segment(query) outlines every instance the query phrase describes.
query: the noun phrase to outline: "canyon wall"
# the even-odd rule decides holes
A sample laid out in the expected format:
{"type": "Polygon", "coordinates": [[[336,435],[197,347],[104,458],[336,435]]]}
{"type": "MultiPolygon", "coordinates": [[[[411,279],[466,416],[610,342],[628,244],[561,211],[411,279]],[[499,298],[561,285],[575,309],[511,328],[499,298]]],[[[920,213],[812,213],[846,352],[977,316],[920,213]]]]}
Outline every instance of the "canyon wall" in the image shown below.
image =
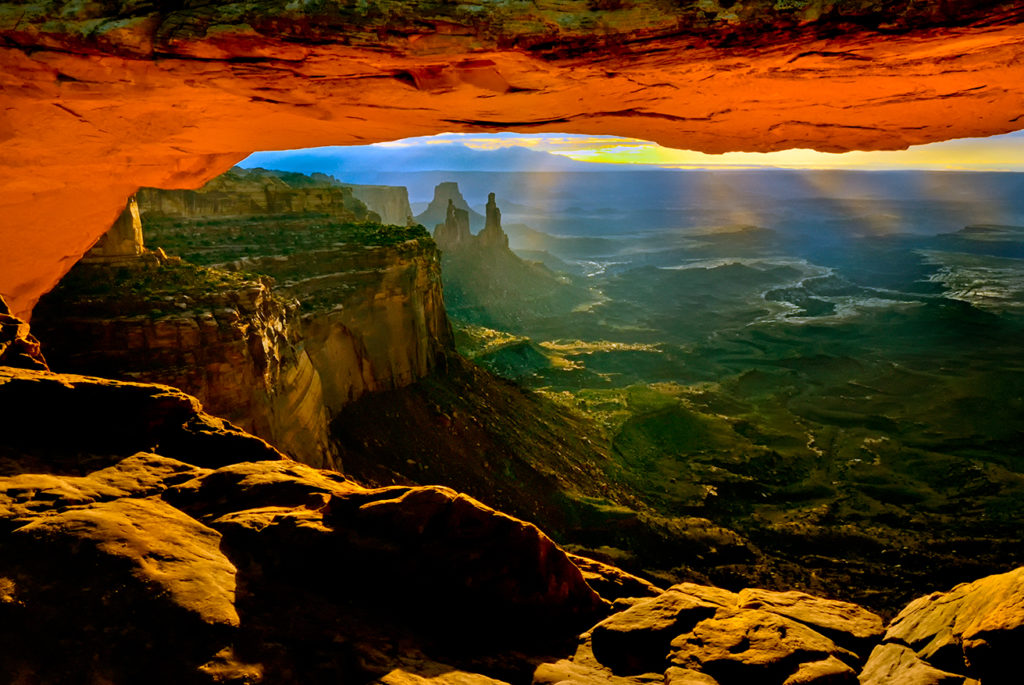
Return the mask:
{"type": "MultiPolygon", "coordinates": [[[[327,431],[330,419],[341,407],[366,393],[406,386],[436,370],[454,350],[442,294],[438,251],[423,229],[363,224],[342,200],[352,199],[349,191],[327,176],[233,170],[198,191],[143,190],[138,196],[149,242],[157,251],[87,261],[76,266],[37,307],[35,326],[47,340],[47,349],[57,371],[169,384],[199,397],[208,411],[270,441],[300,461],[319,467],[341,468],[327,431]],[[278,197],[287,196],[292,207],[326,210],[267,213],[281,206],[264,202],[270,188],[278,197]]],[[[139,212],[132,204],[112,230],[120,237],[124,226],[138,222],[139,212]]],[[[358,214],[377,218],[356,199],[358,214]]]]}
{"type": "Polygon", "coordinates": [[[412,241],[391,246],[366,247],[357,245],[289,255],[246,258],[224,265],[228,268],[270,274],[279,280],[288,294],[307,304],[301,319],[301,338],[322,381],[324,401],[331,414],[367,392],[403,387],[434,371],[454,349],[442,293],[439,256],[433,245],[412,241]]]}
{"type": "Polygon", "coordinates": [[[296,459],[318,467],[339,467],[328,436],[329,415],[324,406],[320,378],[303,345],[293,302],[272,293],[268,281],[255,278],[235,278],[148,253],[132,262],[121,262],[116,265],[85,263],[76,266],[53,292],[41,301],[35,328],[47,341],[46,348],[56,370],[123,380],[171,385],[198,397],[208,412],[267,440],[296,459]]]}
{"type": "Polygon", "coordinates": [[[331,177],[323,174],[308,176],[302,174],[235,167],[196,190],[162,190],[151,188],[140,188],[138,199],[142,212],[153,216],[187,218],[254,216],[309,213],[322,213],[349,220],[364,221],[380,221],[380,217],[368,210],[365,204],[354,196],[352,190],[331,177]]]}
{"type": "Polygon", "coordinates": [[[378,214],[382,223],[398,225],[405,225],[412,219],[412,211],[409,200],[407,187],[401,186],[363,185],[347,184],[346,187],[350,188],[355,198],[361,201],[372,211],[378,214]]]}

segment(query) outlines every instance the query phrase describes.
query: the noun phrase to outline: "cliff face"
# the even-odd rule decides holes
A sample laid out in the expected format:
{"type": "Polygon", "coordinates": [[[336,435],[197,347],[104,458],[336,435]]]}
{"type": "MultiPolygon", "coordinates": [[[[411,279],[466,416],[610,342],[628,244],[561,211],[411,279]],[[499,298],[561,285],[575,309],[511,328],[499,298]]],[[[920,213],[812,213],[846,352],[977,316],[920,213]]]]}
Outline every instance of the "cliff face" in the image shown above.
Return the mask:
{"type": "Polygon", "coordinates": [[[356,245],[293,254],[246,258],[226,264],[232,269],[268,274],[277,279],[283,291],[304,303],[300,332],[304,346],[320,376],[326,404],[331,414],[367,392],[403,387],[437,369],[454,347],[443,299],[439,256],[431,243],[412,240],[393,245],[371,247],[356,245]]]}
{"type": "Polygon", "coordinates": [[[345,186],[350,188],[355,198],[362,202],[372,211],[378,214],[382,223],[402,226],[407,224],[412,217],[412,211],[409,201],[407,188],[402,186],[360,185],[349,185],[345,186]]]}
{"type": "Polygon", "coordinates": [[[338,467],[327,433],[329,417],[324,406],[320,379],[302,343],[294,304],[274,295],[266,281],[215,272],[148,254],[133,262],[116,265],[80,264],[40,304],[35,328],[47,338],[47,349],[57,370],[128,380],[167,384],[198,396],[208,411],[274,443],[295,458],[315,466],[338,467]]]}
{"type": "Polygon", "coordinates": [[[364,204],[354,196],[350,188],[341,185],[336,179],[322,174],[307,175],[284,172],[271,172],[266,170],[233,168],[197,190],[159,190],[145,187],[139,191],[138,200],[143,212],[150,215],[179,218],[320,213],[351,221],[380,221],[379,217],[371,213],[364,204]]]}

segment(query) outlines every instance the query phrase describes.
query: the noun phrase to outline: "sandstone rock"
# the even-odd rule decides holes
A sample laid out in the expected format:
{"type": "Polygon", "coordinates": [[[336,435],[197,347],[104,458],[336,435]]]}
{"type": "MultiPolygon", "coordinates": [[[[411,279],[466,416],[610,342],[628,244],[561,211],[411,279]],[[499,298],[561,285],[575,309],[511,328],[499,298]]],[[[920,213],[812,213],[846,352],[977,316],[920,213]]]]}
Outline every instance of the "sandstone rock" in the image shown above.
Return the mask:
{"type": "MultiPolygon", "coordinates": [[[[127,497],[145,497],[159,493],[176,483],[188,480],[208,471],[176,460],[149,453],[139,453],[121,460],[112,466],[95,471],[85,476],[56,475],[37,473],[24,473],[8,477],[0,477],[0,519],[29,520],[40,513],[81,505],[127,497]]],[[[16,524],[5,522],[4,526],[16,524]]]]}
{"type": "Polygon", "coordinates": [[[675,667],[671,667],[665,671],[665,685],[719,685],[718,681],[706,674],[694,670],[675,667]]]}
{"type": "Polygon", "coordinates": [[[659,595],[664,591],[646,580],[628,573],[614,566],[586,557],[569,553],[568,557],[582,572],[587,583],[605,599],[611,601],[623,598],[630,598],[651,597],[659,595]]]}
{"type": "Polygon", "coordinates": [[[241,431],[222,420],[203,413],[196,399],[167,386],[127,383],[103,379],[0,367],[0,404],[6,408],[0,415],[0,434],[4,435],[6,451],[18,454],[23,461],[30,458],[46,460],[51,468],[73,464],[84,455],[110,455],[118,458],[158,447],[161,455],[200,465],[217,465],[247,460],[280,459],[284,456],[265,442],[241,431]],[[52,429],[52,417],[60,417],[60,430],[52,429]]]}
{"type": "Polygon", "coordinates": [[[824,660],[812,662],[806,662],[800,665],[796,672],[784,681],[783,685],[852,685],[857,683],[857,673],[848,665],[833,656],[830,656],[824,660]]]}
{"type": "Polygon", "coordinates": [[[4,116],[5,164],[0,171],[5,263],[0,285],[17,315],[27,315],[34,303],[110,225],[136,187],[197,187],[255,150],[374,142],[430,133],[508,130],[618,134],[706,152],[814,147],[824,150],[895,149],[945,138],[983,136],[1016,130],[1022,82],[1020,7],[1008,0],[924,2],[833,2],[651,3],[638,0],[582,5],[557,3],[487,4],[389,2],[386,11],[369,11],[362,5],[308,4],[298,7],[276,0],[226,8],[120,3],[6,5],[0,25],[7,105],[4,116]]]}
{"type": "Polygon", "coordinates": [[[189,278],[214,278],[208,272],[163,261],[136,260],[136,264],[79,264],[37,307],[35,329],[48,340],[56,370],[130,381],[167,384],[197,397],[209,413],[222,418],[273,443],[291,456],[316,466],[338,467],[328,436],[329,415],[323,403],[322,382],[303,346],[295,303],[272,294],[269,283],[255,278],[211,286],[208,291],[187,282],[189,278]],[[111,280],[145,284],[145,293],[125,293],[122,288],[106,288],[111,280]],[[166,307],[165,298],[182,299],[181,309],[166,307]],[[144,315],[156,307],[159,316],[144,315]],[[231,315],[215,317],[213,313],[224,311],[231,315]]]}
{"type": "Polygon", "coordinates": [[[759,609],[795,620],[830,638],[838,644],[866,658],[868,653],[881,638],[884,631],[881,617],[855,604],[815,597],[801,592],[775,592],[759,589],[744,589],[739,593],[738,606],[744,609],[759,609]]]}
{"type": "Polygon", "coordinates": [[[1018,677],[1016,663],[1020,646],[1024,644],[1024,567],[1006,573],[991,576],[957,586],[947,592],[939,592],[917,599],[909,605],[893,620],[885,634],[885,641],[908,646],[923,660],[935,668],[977,678],[987,685],[1015,682],[1018,677]]]}
{"type": "Polygon", "coordinates": [[[345,220],[364,221],[369,219],[379,221],[380,217],[370,213],[365,204],[354,196],[351,189],[332,177],[319,173],[312,177],[303,174],[236,167],[206,184],[198,190],[161,190],[143,187],[138,196],[139,210],[143,214],[182,218],[199,217],[325,213],[345,220]]]}
{"type": "Polygon", "coordinates": [[[485,250],[508,250],[508,238],[501,226],[501,213],[496,204],[495,193],[489,193],[486,209],[485,225],[477,237],[480,247],[485,250]]]}
{"type": "Polygon", "coordinates": [[[42,355],[39,342],[30,332],[29,325],[20,319],[11,315],[7,305],[0,295],[0,367],[4,366],[37,370],[49,370],[46,362],[42,355]]]}
{"type": "Polygon", "coordinates": [[[44,512],[0,541],[0,574],[13,586],[11,607],[0,633],[5,633],[1,661],[26,663],[25,668],[43,682],[66,682],[60,674],[75,673],[82,683],[88,674],[120,680],[163,682],[174,679],[211,656],[206,650],[227,641],[240,620],[234,605],[235,569],[220,550],[220,535],[159,500],[126,498],[70,508],[57,512],[44,512]],[[163,672],[154,677],[148,674],[156,663],[163,672]]]}
{"type": "Polygon", "coordinates": [[[426,226],[433,226],[446,223],[449,213],[449,204],[455,210],[466,213],[466,231],[478,230],[483,227],[485,221],[484,217],[471,208],[463,196],[456,182],[442,182],[435,186],[434,195],[426,210],[414,217],[415,221],[426,226]]]}
{"type": "Polygon", "coordinates": [[[402,668],[396,668],[373,682],[377,685],[507,685],[504,681],[498,680],[476,673],[471,673],[436,664],[426,669],[420,668],[416,672],[402,668]]]}
{"type": "Polygon", "coordinates": [[[899,643],[887,643],[878,646],[873,650],[859,677],[860,685],[969,685],[977,682],[967,680],[964,676],[940,670],[921,660],[913,650],[899,643]]]}
{"type": "Polygon", "coordinates": [[[656,597],[639,602],[624,611],[613,615],[596,625],[592,630],[593,651],[597,660],[617,673],[632,674],[664,670],[670,644],[675,637],[688,632],[701,621],[714,615],[721,606],[671,588],[656,597]]]}
{"type": "Polygon", "coordinates": [[[407,187],[401,186],[363,185],[349,184],[345,183],[346,187],[350,188],[354,196],[365,204],[368,209],[378,214],[381,218],[382,223],[404,226],[412,220],[412,211],[409,200],[407,187]]]}
{"type": "Polygon", "coordinates": [[[449,198],[445,221],[436,225],[433,235],[438,247],[444,252],[458,250],[470,244],[474,240],[470,230],[469,211],[456,207],[453,200],[449,198]]]}
{"type": "Polygon", "coordinates": [[[671,659],[673,665],[701,671],[724,683],[741,682],[780,683],[797,673],[803,664],[816,662],[835,657],[848,664],[857,664],[857,656],[804,625],[784,617],[757,610],[740,610],[733,612],[726,611],[696,625],[692,631],[673,640],[671,659]]]}
{"type": "Polygon", "coordinates": [[[463,495],[441,487],[400,487],[366,490],[330,472],[320,472],[296,463],[233,464],[168,490],[164,497],[226,534],[226,544],[264,576],[287,578],[315,572],[308,564],[331,566],[340,587],[358,587],[414,621],[430,621],[440,636],[462,635],[464,639],[491,641],[498,638],[528,643],[539,635],[582,628],[604,611],[605,604],[584,581],[581,573],[558,547],[534,526],[495,511],[463,495]]]}

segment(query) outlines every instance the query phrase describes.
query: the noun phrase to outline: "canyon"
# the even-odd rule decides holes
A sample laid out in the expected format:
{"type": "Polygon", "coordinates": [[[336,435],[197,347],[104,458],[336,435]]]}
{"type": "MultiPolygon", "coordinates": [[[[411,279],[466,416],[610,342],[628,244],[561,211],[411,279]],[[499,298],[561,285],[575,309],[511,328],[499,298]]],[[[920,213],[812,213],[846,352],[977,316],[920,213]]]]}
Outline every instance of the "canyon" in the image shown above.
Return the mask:
{"type": "Polygon", "coordinates": [[[405,386],[433,371],[453,349],[440,289],[439,256],[423,234],[399,229],[382,240],[384,228],[366,230],[364,221],[380,219],[345,188],[329,177],[239,170],[226,173],[198,191],[142,190],[108,236],[134,221],[141,242],[125,246],[118,257],[104,244],[93,250],[38,307],[36,327],[52,340],[49,357],[56,368],[85,374],[169,384],[195,394],[208,410],[280,446],[287,454],[315,466],[341,468],[327,431],[331,416],[364,393],[405,386]],[[165,246],[174,256],[141,247],[142,216],[150,244],[165,246]]]}
{"type": "MultiPolygon", "coordinates": [[[[519,130],[622,134],[704,151],[897,149],[915,143],[1017,130],[1024,97],[1024,9],[1019,2],[785,1],[446,3],[260,3],[240,5],[0,3],[0,141],[0,437],[0,681],[14,683],[381,683],[387,685],[645,685],[1013,684],[1019,680],[1019,647],[1024,639],[1024,573],[1017,567],[964,583],[915,588],[918,598],[883,615],[853,603],[810,593],[643,578],[559,544],[531,522],[544,486],[575,494],[566,526],[589,522],[629,535],[636,511],[624,510],[622,483],[597,479],[613,462],[591,443],[580,421],[456,358],[439,277],[443,258],[425,229],[408,225],[408,197],[261,172],[231,172],[242,193],[226,195],[215,179],[254,149],[365,143],[434,132],[519,130]],[[482,497],[408,480],[413,469],[441,464],[390,449],[401,471],[379,463],[361,483],[346,473],[346,452],[335,449],[342,413],[364,430],[398,406],[400,419],[504,439],[471,410],[443,410],[436,400],[454,389],[482,394],[515,432],[543,419],[518,463],[478,450],[469,465],[482,497]],[[67,362],[136,376],[123,381],[60,371],[67,362]],[[34,308],[65,274],[77,288],[38,306],[39,329],[29,328],[34,308]],[[155,379],[190,386],[231,420],[204,411],[201,400],[155,379]],[[479,501],[491,488],[519,517],[479,501]],[[153,368],[121,368],[132,357],[153,361],[153,368]],[[463,384],[431,386],[443,370],[463,384]]],[[[744,545],[701,518],[678,518],[681,556],[740,551],[744,545]]],[[[485,219],[488,254],[509,253],[493,196],[485,219]]],[[[452,211],[454,233],[464,237],[465,217],[452,211]]]]}

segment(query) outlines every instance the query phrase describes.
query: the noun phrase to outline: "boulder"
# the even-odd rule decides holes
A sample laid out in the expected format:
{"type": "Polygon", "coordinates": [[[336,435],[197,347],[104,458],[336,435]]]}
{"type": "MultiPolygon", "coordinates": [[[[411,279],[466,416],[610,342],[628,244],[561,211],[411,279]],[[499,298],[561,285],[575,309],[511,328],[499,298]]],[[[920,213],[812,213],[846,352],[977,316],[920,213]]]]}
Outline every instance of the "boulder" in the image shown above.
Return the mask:
{"type": "Polygon", "coordinates": [[[1024,567],[1005,573],[991,576],[957,586],[947,592],[937,592],[920,598],[911,603],[893,620],[885,634],[885,642],[908,646],[921,660],[938,669],[979,679],[986,685],[999,685],[1019,682],[1018,652],[1024,641],[1024,567]]]}
{"type": "Polygon", "coordinates": [[[785,617],[759,610],[739,610],[734,612],[725,611],[696,625],[692,631],[673,640],[671,659],[673,665],[700,671],[710,675],[721,683],[745,682],[770,683],[781,683],[798,673],[804,664],[816,662],[835,657],[848,665],[857,663],[857,656],[806,626],[785,617]]]}
{"type": "Polygon", "coordinates": [[[802,592],[776,592],[760,589],[744,589],[739,593],[738,606],[744,609],[759,609],[795,620],[830,638],[837,644],[866,658],[871,649],[881,638],[884,631],[882,618],[875,614],[855,604],[816,597],[802,592]]]}
{"type": "Polygon", "coordinates": [[[624,611],[614,614],[592,628],[593,652],[598,661],[620,675],[663,671],[671,642],[675,637],[688,632],[701,621],[714,615],[721,605],[703,599],[693,594],[672,588],[660,595],[637,603],[624,611]]]}
{"type": "Polygon", "coordinates": [[[873,651],[859,677],[860,685],[969,685],[978,681],[966,679],[963,675],[952,673],[935,668],[924,661],[911,649],[898,643],[887,643],[877,646],[873,651]]]}
{"type": "Polygon", "coordinates": [[[653,597],[658,595],[665,591],[644,579],[626,572],[614,566],[586,557],[571,553],[567,556],[581,571],[587,583],[605,599],[611,601],[627,598],[653,597]]]}

